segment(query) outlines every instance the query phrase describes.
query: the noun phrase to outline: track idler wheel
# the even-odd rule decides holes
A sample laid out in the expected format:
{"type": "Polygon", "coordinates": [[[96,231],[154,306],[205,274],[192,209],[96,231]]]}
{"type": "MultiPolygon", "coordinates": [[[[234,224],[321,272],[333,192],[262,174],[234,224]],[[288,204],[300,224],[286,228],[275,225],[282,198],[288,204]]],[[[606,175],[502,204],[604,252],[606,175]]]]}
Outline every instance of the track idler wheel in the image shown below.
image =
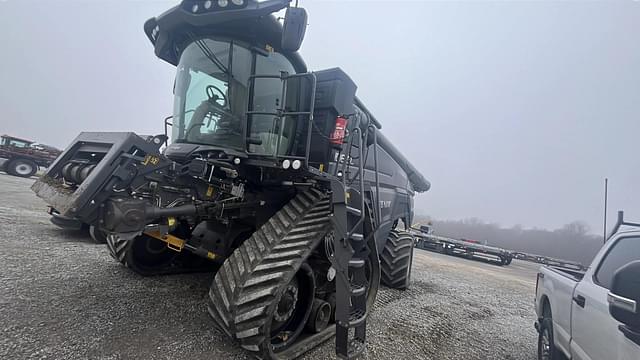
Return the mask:
{"type": "Polygon", "coordinates": [[[278,300],[271,323],[271,342],[274,352],[288,347],[296,341],[305,327],[311,313],[314,301],[315,283],[312,268],[305,262],[298,271],[293,279],[288,284],[278,300]]]}

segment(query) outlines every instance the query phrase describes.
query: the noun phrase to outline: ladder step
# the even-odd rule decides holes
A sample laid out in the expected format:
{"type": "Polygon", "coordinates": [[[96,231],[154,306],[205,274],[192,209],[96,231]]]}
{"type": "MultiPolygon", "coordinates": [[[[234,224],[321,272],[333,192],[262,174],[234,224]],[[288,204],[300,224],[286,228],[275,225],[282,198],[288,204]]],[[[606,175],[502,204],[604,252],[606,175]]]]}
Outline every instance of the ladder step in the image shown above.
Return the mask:
{"type": "Polygon", "coordinates": [[[365,294],[366,294],[366,285],[354,283],[351,283],[351,295],[354,296],[361,296],[365,294]]]}
{"type": "Polygon", "coordinates": [[[365,310],[363,309],[352,309],[350,314],[349,317],[349,327],[353,328],[358,326],[362,324],[366,319],[367,318],[367,314],[365,310]]]}
{"type": "Polygon", "coordinates": [[[362,213],[363,212],[359,209],[354,207],[348,206],[346,208],[347,212],[352,214],[358,217],[360,217],[362,213]]]}
{"type": "Polygon", "coordinates": [[[362,241],[364,238],[363,234],[357,233],[352,233],[350,239],[356,241],[362,241]]]}
{"type": "Polygon", "coordinates": [[[365,261],[362,259],[353,258],[349,260],[349,267],[355,268],[359,268],[364,266],[365,265],[365,261]]]}

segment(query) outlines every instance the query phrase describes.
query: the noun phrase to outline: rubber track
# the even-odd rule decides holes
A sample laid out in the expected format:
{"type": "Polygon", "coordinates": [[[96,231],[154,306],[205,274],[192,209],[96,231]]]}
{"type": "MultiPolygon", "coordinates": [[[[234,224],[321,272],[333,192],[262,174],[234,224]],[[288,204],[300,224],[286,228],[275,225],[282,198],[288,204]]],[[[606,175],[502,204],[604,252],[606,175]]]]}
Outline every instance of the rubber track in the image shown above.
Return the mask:
{"type": "Polygon", "coordinates": [[[407,289],[407,277],[410,273],[411,259],[414,240],[412,235],[404,231],[392,230],[389,235],[381,255],[381,280],[384,285],[391,288],[400,289],[407,289]]]}
{"type": "Polygon", "coordinates": [[[232,253],[215,275],[209,294],[208,310],[217,326],[229,336],[238,341],[243,348],[250,351],[259,358],[267,359],[275,357],[271,348],[270,330],[272,315],[285,285],[291,280],[303,262],[330,229],[330,204],[329,197],[317,190],[312,189],[298,195],[282,208],[248,239],[232,253]]]}
{"type": "Polygon", "coordinates": [[[117,261],[123,265],[127,267],[126,261],[126,257],[128,245],[128,240],[122,240],[118,235],[109,234],[111,235],[107,235],[107,242],[106,242],[110,255],[117,261]]]}

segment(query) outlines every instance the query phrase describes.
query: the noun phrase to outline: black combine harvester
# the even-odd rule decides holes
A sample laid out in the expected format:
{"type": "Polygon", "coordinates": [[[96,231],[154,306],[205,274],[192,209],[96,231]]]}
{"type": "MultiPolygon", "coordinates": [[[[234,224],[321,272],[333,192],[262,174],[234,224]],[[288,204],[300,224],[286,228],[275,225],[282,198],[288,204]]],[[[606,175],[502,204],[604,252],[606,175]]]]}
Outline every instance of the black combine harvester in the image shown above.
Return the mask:
{"type": "Polygon", "coordinates": [[[381,125],[356,97],[356,84],[339,68],[309,73],[298,51],[306,29],[307,13],[283,0],[231,0],[227,1],[186,1],[144,24],[144,28],[159,58],[177,67],[175,102],[170,145],[167,136],[141,136],[131,133],[81,133],[32,188],[62,217],[89,224],[106,235],[109,252],[116,260],[137,273],[147,275],[216,270],[209,293],[208,311],[219,328],[258,358],[281,359],[294,358],[336,335],[337,356],[350,359],[365,351],[366,322],[380,284],[402,289],[408,287],[414,242],[408,228],[413,218],[413,193],[427,191],[431,185],[379,131],[381,125]],[[272,14],[286,8],[283,25],[272,14]]]}

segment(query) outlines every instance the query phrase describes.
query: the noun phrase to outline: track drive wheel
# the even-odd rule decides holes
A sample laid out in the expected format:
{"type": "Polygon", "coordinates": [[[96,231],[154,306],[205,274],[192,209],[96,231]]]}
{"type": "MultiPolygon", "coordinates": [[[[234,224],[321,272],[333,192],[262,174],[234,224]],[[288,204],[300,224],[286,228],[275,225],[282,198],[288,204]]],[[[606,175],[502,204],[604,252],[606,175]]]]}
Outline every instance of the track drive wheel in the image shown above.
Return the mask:
{"type": "Polygon", "coordinates": [[[382,284],[388,287],[403,290],[408,289],[410,281],[412,259],[413,257],[413,246],[414,242],[413,237],[410,233],[393,229],[390,233],[380,257],[381,271],[381,278],[382,284]]]}

